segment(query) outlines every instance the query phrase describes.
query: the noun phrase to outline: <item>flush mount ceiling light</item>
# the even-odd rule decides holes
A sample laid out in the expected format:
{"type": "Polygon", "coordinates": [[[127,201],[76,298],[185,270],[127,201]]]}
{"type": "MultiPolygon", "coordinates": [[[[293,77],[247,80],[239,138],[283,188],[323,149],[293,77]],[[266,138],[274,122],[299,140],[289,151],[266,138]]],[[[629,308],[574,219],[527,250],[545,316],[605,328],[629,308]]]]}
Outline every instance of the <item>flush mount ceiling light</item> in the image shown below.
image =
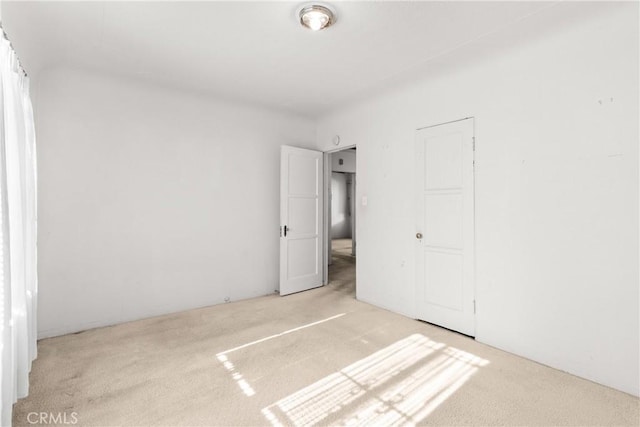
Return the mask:
{"type": "Polygon", "coordinates": [[[332,25],[336,20],[335,14],[328,5],[322,4],[315,3],[302,6],[299,11],[300,24],[314,31],[319,31],[332,25]]]}

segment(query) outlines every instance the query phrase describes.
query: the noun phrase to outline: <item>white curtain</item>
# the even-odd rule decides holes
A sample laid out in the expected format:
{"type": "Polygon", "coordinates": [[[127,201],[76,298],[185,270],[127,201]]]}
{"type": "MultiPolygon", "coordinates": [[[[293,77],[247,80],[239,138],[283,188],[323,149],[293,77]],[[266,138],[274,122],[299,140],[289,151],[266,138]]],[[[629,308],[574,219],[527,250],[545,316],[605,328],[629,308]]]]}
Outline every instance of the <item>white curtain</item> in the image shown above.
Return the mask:
{"type": "Polygon", "coordinates": [[[1,384],[0,395],[1,422],[3,426],[11,425],[12,407],[18,398],[28,395],[29,385],[28,378],[32,362],[36,356],[36,310],[37,288],[36,247],[36,163],[34,119],[29,93],[29,81],[22,69],[15,53],[4,32],[0,31],[0,117],[0,380],[1,384]]]}

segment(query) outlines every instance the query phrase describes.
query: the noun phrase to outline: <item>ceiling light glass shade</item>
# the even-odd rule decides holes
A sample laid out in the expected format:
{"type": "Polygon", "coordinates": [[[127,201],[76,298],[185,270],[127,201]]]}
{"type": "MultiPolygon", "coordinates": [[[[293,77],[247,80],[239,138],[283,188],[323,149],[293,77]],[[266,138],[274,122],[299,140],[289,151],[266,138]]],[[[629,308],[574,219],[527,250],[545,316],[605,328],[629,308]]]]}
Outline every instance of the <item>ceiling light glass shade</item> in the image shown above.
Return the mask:
{"type": "Polygon", "coordinates": [[[302,25],[314,31],[317,31],[325,28],[331,25],[335,22],[335,14],[328,8],[321,5],[313,4],[302,8],[300,12],[300,21],[302,25]]]}

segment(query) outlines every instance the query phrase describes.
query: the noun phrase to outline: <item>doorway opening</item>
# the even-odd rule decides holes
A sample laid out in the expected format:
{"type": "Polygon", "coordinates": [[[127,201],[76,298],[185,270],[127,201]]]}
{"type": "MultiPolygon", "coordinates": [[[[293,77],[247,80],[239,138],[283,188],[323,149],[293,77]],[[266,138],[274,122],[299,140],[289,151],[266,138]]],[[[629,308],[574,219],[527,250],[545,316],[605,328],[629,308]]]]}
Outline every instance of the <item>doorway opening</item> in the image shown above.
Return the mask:
{"type": "Polygon", "coordinates": [[[355,295],[356,283],[356,255],[357,251],[356,228],[356,162],[357,152],[355,146],[326,154],[325,161],[325,183],[327,202],[325,232],[326,251],[325,282],[341,291],[355,295]]]}

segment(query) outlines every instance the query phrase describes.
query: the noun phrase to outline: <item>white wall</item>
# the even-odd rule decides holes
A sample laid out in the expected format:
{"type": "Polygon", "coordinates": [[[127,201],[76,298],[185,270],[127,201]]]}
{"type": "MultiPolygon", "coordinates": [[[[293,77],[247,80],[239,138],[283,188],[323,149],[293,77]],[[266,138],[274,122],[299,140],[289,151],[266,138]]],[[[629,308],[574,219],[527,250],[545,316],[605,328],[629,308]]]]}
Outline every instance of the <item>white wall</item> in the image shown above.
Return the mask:
{"type": "Polygon", "coordinates": [[[348,197],[348,191],[347,174],[333,172],[331,179],[331,239],[347,238],[351,238],[351,212],[348,197]]]}
{"type": "Polygon", "coordinates": [[[331,154],[332,171],[352,173],[356,173],[356,150],[352,149],[345,150],[339,151],[331,154]],[[340,164],[340,160],[344,161],[340,164]]]}
{"type": "MultiPolygon", "coordinates": [[[[490,36],[463,50],[476,60],[455,68],[436,69],[423,80],[327,114],[319,123],[319,147],[331,150],[333,136],[338,134],[345,145],[358,144],[358,200],[367,195],[368,206],[358,205],[357,298],[414,317],[414,244],[415,226],[413,185],[415,128],[470,116],[476,117],[476,255],[477,340],[633,394],[639,395],[638,174],[638,4],[598,6],[612,9],[569,19],[572,23],[524,40],[517,49],[503,49],[500,54],[483,56],[483,47],[510,42],[508,32],[490,36]]],[[[584,3],[559,6],[571,13],[586,7],[584,3]]]]}
{"type": "Polygon", "coordinates": [[[39,159],[39,336],[44,337],[176,311],[214,304],[273,293],[278,286],[279,174],[279,145],[309,146],[315,143],[315,125],[309,120],[259,109],[221,103],[206,97],[146,85],[143,81],[126,80],[61,68],[40,75],[37,118],[39,159]]]}

